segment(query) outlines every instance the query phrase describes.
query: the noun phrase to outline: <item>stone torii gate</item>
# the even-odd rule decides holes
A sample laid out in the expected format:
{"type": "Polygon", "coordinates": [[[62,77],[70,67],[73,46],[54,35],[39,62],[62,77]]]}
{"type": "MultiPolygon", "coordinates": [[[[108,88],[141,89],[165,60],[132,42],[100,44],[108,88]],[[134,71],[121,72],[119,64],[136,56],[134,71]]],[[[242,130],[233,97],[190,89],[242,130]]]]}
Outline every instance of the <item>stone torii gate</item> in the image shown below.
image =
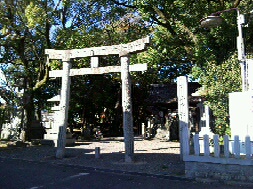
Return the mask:
{"type": "Polygon", "coordinates": [[[141,39],[137,40],[130,43],[117,45],[88,48],[81,49],[63,50],[46,49],[45,52],[48,61],[51,59],[61,60],[63,64],[63,70],[54,70],[49,72],[49,77],[62,77],[61,90],[61,95],[59,109],[56,120],[57,119],[56,123],[59,128],[58,134],[57,147],[56,158],[63,158],[65,154],[66,136],[66,131],[68,116],[69,105],[70,91],[70,76],[90,74],[102,74],[114,72],[121,72],[122,88],[122,97],[123,119],[123,125],[125,148],[125,162],[132,162],[134,157],[134,145],[133,122],[132,114],[131,91],[131,84],[130,71],[143,71],[147,70],[147,64],[140,64],[130,65],[130,55],[133,54],[145,51],[147,47],[150,42],[150,38],[148,37],[141,39]],[[108,55],[119,55],[121,64],[121,66],[115,66],[99,67],[99,56],[106,56],[108,55]],[[86,57],[91,57],[91,68],[71,69],[71,59],[79,58],[83,58],[86,57]]]}

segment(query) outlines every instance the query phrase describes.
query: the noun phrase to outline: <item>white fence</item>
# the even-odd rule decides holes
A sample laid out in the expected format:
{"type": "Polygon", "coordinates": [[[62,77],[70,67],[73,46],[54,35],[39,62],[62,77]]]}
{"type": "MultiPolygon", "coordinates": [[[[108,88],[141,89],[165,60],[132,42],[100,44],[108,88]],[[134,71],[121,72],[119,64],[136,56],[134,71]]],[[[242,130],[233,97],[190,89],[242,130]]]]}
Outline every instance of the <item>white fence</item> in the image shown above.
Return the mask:
{"type": "Polygon", "coordinates": [[[251,142],[250,137],[246,135],[245,139],[239,139],[239,136],[234,136],[234,140],[230,140],[228,135],[223,136],[223,145],[220,145],[220,139],[219,135],[214,135],[212,141],[208,135],[204,135],[203,139],[201,140],[198,134],[193,136],[191,143],[191,149],[189,153],[183,156],[183,160],[189,162],[215,163],[224,164],[250,165],[253,165],[253,161],[252,156],[253,150],[252,146],[253,142],[251,142]]]}

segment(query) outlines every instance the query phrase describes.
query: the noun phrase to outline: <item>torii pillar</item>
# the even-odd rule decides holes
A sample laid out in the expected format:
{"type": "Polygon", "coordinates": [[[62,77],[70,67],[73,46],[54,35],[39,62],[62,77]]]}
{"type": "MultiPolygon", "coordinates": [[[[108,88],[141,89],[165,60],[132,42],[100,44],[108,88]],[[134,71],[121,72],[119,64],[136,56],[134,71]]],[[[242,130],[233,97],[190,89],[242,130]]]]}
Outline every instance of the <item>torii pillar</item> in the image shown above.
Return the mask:
{"type": "Polygon", "coordinates": [[[121,70],[122,90],[122,99],[123,119],[123,129],[124,133],[125,151],[125,162],[132,162],[134,157],[134,142],[133,121],[132,111],[131,90],[131,79],[129,70],[129,66],[130,60],[129,55],[127,51],[124,51],[120,53],[121,60],[121,70]]]}
{"type": "Polygon", "coordinates": [[[70,54],[67,50],[67,52],[65,52],[65,57],[64,55],[62,59],[63,67],[63,73],[62,77],[60,105],[60,109],[58,113],[59,118],[56,120],[58,120],[59,128],[57,144],[56,158],[63,158],[65,154],[66,138],[66,130],[68,122],[69,98],[70,100],[70,83],[71,85],[70,70],[72,65],[70,61],[70,54]]]}

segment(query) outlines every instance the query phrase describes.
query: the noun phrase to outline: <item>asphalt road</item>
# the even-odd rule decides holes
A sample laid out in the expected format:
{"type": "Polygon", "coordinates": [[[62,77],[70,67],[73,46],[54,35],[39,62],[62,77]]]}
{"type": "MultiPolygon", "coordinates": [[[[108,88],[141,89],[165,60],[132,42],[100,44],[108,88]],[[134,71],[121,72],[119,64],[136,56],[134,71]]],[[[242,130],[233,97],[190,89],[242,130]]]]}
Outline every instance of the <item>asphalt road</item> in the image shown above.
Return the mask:
{"type": "Polygon", "coordinates": [[[0,158],[0,189],[41,189],[39,188],[48,189],[166,189],[214,189],[230,189],[247,188],[247,187],[223,185],[218,183],[209,184],[197,183],[187,179],[168,176],[151,175],[147,174],[133,173],[126,173],[121,171],[117,171],[101,169],[97,170],[80,166],[55,165],[50,163],[20,160],[16,159],[12,159],[0,158]]]}

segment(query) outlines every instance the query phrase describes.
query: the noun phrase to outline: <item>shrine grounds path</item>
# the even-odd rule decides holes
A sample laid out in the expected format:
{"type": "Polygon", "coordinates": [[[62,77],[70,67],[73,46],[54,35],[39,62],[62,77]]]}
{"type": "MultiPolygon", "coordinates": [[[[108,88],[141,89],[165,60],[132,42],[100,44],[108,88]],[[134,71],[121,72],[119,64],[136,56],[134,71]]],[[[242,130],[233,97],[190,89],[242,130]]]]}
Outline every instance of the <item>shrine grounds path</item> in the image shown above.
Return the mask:
{"type": "Polygon", "coordinates": [[[184,174],[184,162],[180,160],[180,144],[177,142],[170,142],[158,139],[150,140],[144,140],[140,137],[136,137],[134,142],[135,154],[133,163],[124,163],[124,144],[123,137],[116,137],[114,138],[105,138],[101,140],[83,141],[76,142],[74,146],[66,147],[65,158],[61,159],[55,159],[56,148],[51,146],[41,145],[37,146],[33,145],[29,147],[9,147],[5,149],[0,149],[0,157],[26,160],[33,161],[49,162],[57,164],[78,165],[86,167],[90,167],[100,169],[121,170],[129,172],[136,172],[143,173],[164,175],[183,176],[184,174]],[[95,148],[100,146],[100,158],[95,158],[95,148]]]}

